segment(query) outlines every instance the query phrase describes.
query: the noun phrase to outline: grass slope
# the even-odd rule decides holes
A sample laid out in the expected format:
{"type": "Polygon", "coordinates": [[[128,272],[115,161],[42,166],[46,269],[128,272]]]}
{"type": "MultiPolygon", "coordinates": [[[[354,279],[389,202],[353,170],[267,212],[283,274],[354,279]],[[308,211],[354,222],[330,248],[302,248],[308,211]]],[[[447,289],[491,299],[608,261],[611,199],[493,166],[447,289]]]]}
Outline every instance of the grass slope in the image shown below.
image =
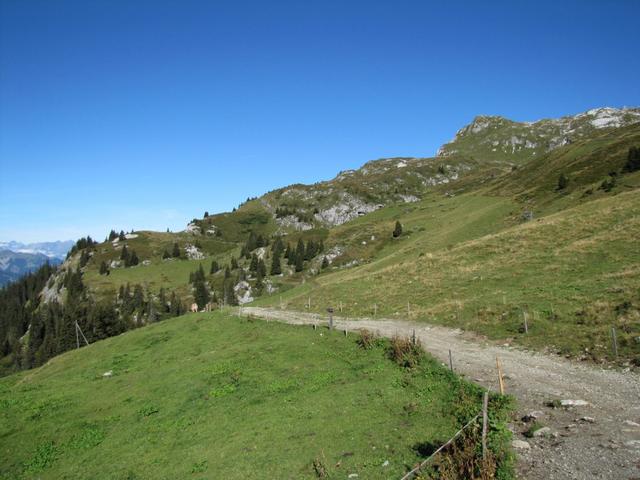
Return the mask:
{"type": "Polygon", "coordinates": [[[428,358],[410,371],[389,360],[382,345],[368,350],[357,347],[355,334],[346,338],[340,333],[236,318],[222,312],[189,315],[140,329],[56,357],[43,367],[0,379],[0,478],[82,479],[267,478],[315,478],[314,461],[328,470],[329,478],[343,478],[355,472],[362,478],[395,478],[421,458],[414,448],[417,444],[438,444],[448,438],[459,426],[461,408],[474,413],[479,406],[480,392],[428,358]],[[103,378],[102,373],[113,370],[112,378],[103,378]]]}
{"type": "MultiPolygon", "coordinates": [[[[410,318],[473,330],[496,339],[506,339],[537,348],[553,347],[570,354],[587,354],[596,359],[611,356],[608,334],[611,326],[618,326],[623,357],[640,359],[640,317],[639,313],[640,255],[637,241],[640,230],[640,189],[602,198],[526,223],[514,223],[515,204],[504,198],[467,195],[446,200],[438,204],[424,202],[411,211],[399,216],[409,233],[366,265],[321,276],[295,289],[282,293],[283,302],[291,309],[304,309],[310,295],[313,310],[322,311],[328,306],[342,303],[345,315],[372,316],[375,303],[381,316],[407,316],[407,301],[411,304],[410,318]],[[523,311],[529,315],[529,334],[522,333],[523,311]]],[[[259,299],[258,304],[278,304],[280,297],[259,299]]]]}

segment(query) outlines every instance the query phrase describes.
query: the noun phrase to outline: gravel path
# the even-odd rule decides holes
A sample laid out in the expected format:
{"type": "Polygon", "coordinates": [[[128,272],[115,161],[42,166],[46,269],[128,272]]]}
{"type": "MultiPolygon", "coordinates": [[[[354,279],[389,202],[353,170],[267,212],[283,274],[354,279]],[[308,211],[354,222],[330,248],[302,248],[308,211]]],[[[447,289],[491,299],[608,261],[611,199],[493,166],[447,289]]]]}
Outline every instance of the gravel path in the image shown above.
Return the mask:
{"type": "MultiPolygon", "coordinates": [[[[337,329],[357,330],[365,328],[387,337],[395,335],[410,336],[414,329],[424,348],[443,362],[448,363],[449,348],[452,352],[454,369],[471,380],[490,389],[497,389],[496,354],[500,359],[505,377],[506,391],[518,399],[518,418],[537,410],[539,422],[550,428],[549,434],[529,439],[520,434],[528,428],[528,424],[519,420],[513,421],[514,439],[523,441],[516,450],[519,456],[518,469],[519,478],[536,480],[563,479],[640,479],[640,379],[638,373],[607,370],[591,365],[576,363],[560,357],[531,352],[511,347],[497,346],[459,330],[400,320],[362,318],[358,319],[334,317],[334,324],[337,329]],[[552,408],[544,405],[551,400],[585,400],[589,405],[564,408],[552,408]]],[[[309,313],[251,307],[242,307],[242,314],[294,324],[327,324],[327,317],[309,313]]]]}

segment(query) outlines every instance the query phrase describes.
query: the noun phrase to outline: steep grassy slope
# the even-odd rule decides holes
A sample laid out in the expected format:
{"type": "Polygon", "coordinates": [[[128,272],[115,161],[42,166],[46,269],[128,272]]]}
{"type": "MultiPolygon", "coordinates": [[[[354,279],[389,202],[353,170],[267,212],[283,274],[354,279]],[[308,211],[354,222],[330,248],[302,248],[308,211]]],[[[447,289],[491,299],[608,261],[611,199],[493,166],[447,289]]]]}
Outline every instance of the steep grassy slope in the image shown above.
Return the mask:
{"type": "Polygon", "coordinates": [[[480,407],[480,391],[457,378],[434,361],[425,358],[415,369],[405,369],[387,358],[383,342],[368,350],[358,347],[355,334],[345,338],[341,333],[236,318],[223,313],[191,315],[136,330],[57,357],[41,368],[0,379],[0,478],[82,479],[269,478],[317,478],[316,469],[325,469],[330,478],[343,478],[354,472],[361,478],[397,478],[420,458],[417,445],[438,445],[480,407]],[[111,370],[113,377],[102,375],[111,370]]]}
{"type": "MultiPolygon", "coordinates": [[[[640,323],[638,286],[640,282],[640,253],[637,242],[640,231],[640,190],[634,190],[583,204],[537,220],[508,227],[515,204],[503,198],[466,196],[445,200],[435,209],[424,202],[414,211],[399,216],[410,233],[380,254],[379,258],[361,267],[327,274],[282,295],[288,308],[304,309],[309,296],[313,297],[312,308],[322,311],[326,306],[342,303],[346,315],[371,316],[376,303],[379,315],[406,317],[409,301],[411,318],[467,328],[495,338],[510,339],[522,344],[543,347],[555,346],[569,353],[579,353],[585,349],[596,358],[610,355],[608,333],[611,326],[619,327],[623,355],[638,359],[640,354],[640,323]],[[529,334],[520,333],[524,310],[529,316],[529,334]]],[[[276,305],[275,298],[259,301],[276,305]]]]}

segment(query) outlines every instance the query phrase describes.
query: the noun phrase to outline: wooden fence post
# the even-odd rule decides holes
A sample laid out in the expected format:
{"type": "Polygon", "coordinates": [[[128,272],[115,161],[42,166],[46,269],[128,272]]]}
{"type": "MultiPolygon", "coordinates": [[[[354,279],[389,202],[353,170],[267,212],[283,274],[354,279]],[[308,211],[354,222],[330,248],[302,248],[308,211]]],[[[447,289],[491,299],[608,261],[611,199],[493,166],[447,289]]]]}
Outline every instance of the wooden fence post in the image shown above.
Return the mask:
{"type": "Polygon", "coordinates": [[[612,345],[615,358],[618,359],[618,348],[616,331],[615,327],[611,327],[612,345]]]}
{"type": "MultiPolygon", "coordinates": [[[[415,329],[413,329],[412,336],[411,341],[412,339],[412,345],[416,346],[416,334],[415,329]]],[[[397,333],[396,334],[397,336],[397,333]]]]}
{"type": "Polygon", "coordinates": [[[452,355],[452,353],[450,349],[449,350],[449,364],[451,372],[453,372],[452,355]]]}
{"type": "Polygon", "coordinates": [[[488,415],[488,393],[489,392],[485,391],[483,397],[483,407],[482,414],[483,418],[482,435],[482,447],[483,465],[486,461],[487,455],[487,437],[488,415]]]}
{"type": "Polygon", "coordinates": [[[524,324],[524,329],[526,335],[528,332],[528,318],[527,311],[526,313],[523,309],[522,314],[523,312],[524,324]]]}
{"type": "Polygon", "coordinates": [[[504,384],[501,366],[498,356],[496,354],[496,365],[498,373],[499,384],[500,392],[501,395],[504,395],[504,384]]]}

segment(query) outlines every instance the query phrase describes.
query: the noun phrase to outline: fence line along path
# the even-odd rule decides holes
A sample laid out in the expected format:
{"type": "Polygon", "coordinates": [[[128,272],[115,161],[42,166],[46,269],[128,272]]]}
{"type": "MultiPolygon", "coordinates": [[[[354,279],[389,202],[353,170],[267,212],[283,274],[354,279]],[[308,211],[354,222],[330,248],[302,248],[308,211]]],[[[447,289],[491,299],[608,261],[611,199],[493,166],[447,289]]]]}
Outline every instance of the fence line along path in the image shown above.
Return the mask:
{"type": "MultiPolygon", "coordinates": [[[[518,413],[524,415],[533,410],[543,411],[542,423],[558,433],[558,438],[531,440],[532,448],[520,452],[519,474],[528,479],[634,478],[640,476],[640,427],[635,427],[632,423],[640,423],[640,375],[567,360],[561,357],[497,345],[459,330],[412,321],[380,318],[342,318],[339,311],[333,315],[334,329],[351,331],[367,329],[386,337],[397,335],[411,337],[413,332],[427,351],[448,365],[450,349],[454,360],[456,372],[485,387],[497,391],[499,387],[496,371],[496,357],[500,358],[506,393],[514,395],[518,401],[518,413]],[[561,399],[585,400],[589,405],[568,410],[545,408],[544,403],[561,399]],[[596,422],[580,421],[584,416],[593,418],[596,422]]],[[[265,319],[300,325],[327,325],[329,315],[254,307],[243,307],[242,315],[252,315],[265,319]]]]}

